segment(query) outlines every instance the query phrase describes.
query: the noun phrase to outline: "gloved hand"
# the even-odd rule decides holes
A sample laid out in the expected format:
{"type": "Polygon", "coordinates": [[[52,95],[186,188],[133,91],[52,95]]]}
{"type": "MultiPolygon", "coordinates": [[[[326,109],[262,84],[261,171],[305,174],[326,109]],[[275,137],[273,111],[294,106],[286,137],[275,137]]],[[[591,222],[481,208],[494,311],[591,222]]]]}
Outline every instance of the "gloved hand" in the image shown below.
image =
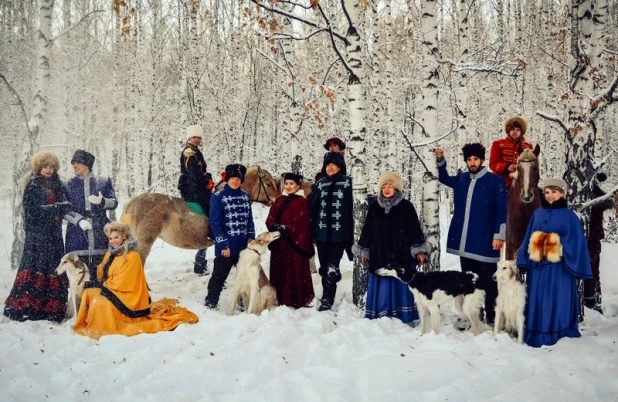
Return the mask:
{"type": "Polygon", "coordinates": [[[345,252],[349,261],[353,261],[354,257],[352,250],[352,246],[350,245],[346,247],[345,248],[345,252]]]}
{"type": "Polygon", "coordinates": [[[286,226],[276,223],[269,227],[269,231],[279,231],[281,234],[281,236],[284,236],[288,234],[288,230],[286,226]]]}
{"type": "Polygon", "coordinates": [[[83,219],[79,221],[78,224],[83,231],[92,230],[92,226],[90,222],[84,219],[83,219]]]}
{"type": "Polygon", "coordinates": [[[88,200],[91,204],[95,205],[99,205],[101,202],[103,197],[101,192],[99,190],[98,196],[92,195],[88,196],[88,200]]]}
{"type": "Polygon", "coordinates": [[[206,173],[206,176],[205,174],[207,181],[206,188],[209,192],[213,189],[215,184],[212,178],[212,177],[211,173],[206,173]]]}

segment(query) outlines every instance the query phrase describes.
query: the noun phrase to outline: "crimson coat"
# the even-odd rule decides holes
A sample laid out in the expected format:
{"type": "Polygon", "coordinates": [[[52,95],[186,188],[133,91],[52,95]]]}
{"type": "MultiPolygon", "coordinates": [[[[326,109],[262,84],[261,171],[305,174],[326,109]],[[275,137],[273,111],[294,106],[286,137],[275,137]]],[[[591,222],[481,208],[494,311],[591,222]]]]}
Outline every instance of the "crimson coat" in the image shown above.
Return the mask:
{"type": "Polygon", "coordinates": [[[491,148],[489,166],[492,172],[504,178],[506,190],[509,189],[513,179],[510,177],[508,169],[510,165],[517,163],[518,156],[525,149],[533,149],[533,145],[520,138],[515,142],[509,135],[507,137],[493,142],[491,148]]]}
{"type": "Polygon", "coordinates": [[[271,207],[265,226],[270,227],[276,223],[287,226],[287,232],[272,247],[270,266],[270,282],[276,290],[279,304],[297,308],[306,306],[314,299],[314,293],[309,263],[309,257],[314,254],[310,217],[310,208],[302,190],[298,190],[297,194],[279,196],[271,207]]]}

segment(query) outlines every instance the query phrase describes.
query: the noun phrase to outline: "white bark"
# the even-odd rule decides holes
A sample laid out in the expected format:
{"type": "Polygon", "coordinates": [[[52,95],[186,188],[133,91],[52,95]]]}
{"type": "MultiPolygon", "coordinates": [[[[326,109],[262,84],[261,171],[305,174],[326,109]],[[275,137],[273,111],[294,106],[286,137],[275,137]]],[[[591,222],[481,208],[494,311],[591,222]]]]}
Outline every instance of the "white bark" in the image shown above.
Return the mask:
{"type": "MultiPolygon", "coordinates": [[[[435,0],[424,1],[422,7],[422,35],[424,53],[422,68],[425,78],[422,89],[422,108],[421,121],[425,131],[425,135],[430,138],[438,136],[438,101],[439,71],[436,59],[439,57],[437,21],[436,15],[437,5],[435,0]]],[[[423,179],[424,184],[423,191],[423,219],[424,231],[431,249],[431,253],[428,257],[428,270],[440,270],[440,238],[438,192],[438,173],[434,155],[429,148],[425,147],[421,155],[425,163],[427,169],[423,179]]]]}

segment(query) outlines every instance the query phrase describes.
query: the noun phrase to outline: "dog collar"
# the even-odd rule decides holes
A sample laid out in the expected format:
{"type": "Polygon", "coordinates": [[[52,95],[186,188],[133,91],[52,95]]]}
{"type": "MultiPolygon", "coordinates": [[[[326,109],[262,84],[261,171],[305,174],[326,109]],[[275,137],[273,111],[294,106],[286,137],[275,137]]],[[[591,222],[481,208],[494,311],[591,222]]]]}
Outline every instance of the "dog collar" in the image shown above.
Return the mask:
{"type": "Polygon", "coordinates": [[[78,282],[78,286],[83,282],[85,277],[86,271],[87,270],[83,270],[81,276],[80,280],[78,282]]]}
{"type": "Polygon", "coordinates": [[[248,249],[254,252],[260,256],[262,255],[256,250],[254,249],[249,249],[251,248],[248,249]]]}

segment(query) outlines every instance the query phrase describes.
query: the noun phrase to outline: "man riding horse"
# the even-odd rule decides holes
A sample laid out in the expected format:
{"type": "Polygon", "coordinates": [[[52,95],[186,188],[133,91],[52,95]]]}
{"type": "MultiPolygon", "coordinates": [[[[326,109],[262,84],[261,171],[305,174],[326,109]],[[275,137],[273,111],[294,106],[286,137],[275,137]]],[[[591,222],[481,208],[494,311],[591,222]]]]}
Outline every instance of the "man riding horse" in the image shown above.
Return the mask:
{"type": "Polygon", "coordinates": [[[510,174],[517,170],[518,156],[522,153],[524,149],[533,149],[532,144],[524,140],[528,125],[526,119],[521,116],[512,116],[505,121],[504,128],[507,136],[502,139],[494,141],[491,146],[489,168],[496,174],[502,177],[505,182],[505,186],[508,192],[513,179],[510,174]]]}

